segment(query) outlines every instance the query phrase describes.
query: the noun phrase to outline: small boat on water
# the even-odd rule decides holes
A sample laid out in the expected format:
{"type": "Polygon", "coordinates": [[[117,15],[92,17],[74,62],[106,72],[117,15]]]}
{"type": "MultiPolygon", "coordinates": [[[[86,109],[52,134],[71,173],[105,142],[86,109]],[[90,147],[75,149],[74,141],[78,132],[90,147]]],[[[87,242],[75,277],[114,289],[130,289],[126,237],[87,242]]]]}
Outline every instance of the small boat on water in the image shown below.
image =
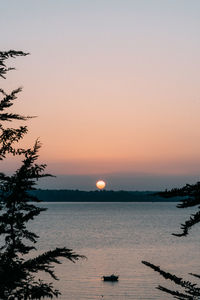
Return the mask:
{"type": "Polygon", "coordinates": [[[115,282],[113,281],[118,281],[119,276],[117,276],[113,274],[109,276],[102,276],[102,279],[105,281],[110,281],[115,282]]]}

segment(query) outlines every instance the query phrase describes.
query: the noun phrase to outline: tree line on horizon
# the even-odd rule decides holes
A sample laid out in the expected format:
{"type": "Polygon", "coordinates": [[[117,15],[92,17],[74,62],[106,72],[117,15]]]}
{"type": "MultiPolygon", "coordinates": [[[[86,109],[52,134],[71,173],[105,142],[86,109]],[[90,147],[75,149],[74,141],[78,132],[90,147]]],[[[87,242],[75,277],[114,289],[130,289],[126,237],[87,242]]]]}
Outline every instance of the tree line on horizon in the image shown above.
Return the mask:
{"type": "Polygon", "coordinates": [[[156,195],[152,192],[144,192],[134,191],[136,192],[128,191],[115,191],[109,190],[97,191],[99,190],[92,191],[70,190],[46,190],[36,189],[38,190],[31,191],[31,195],[35,195],[40,199],[45,202],[80,202],[78,201],[87,202],[167,202],[178,202],[178,197],[174,198],[166,199],[160,196],[156,195]]]}

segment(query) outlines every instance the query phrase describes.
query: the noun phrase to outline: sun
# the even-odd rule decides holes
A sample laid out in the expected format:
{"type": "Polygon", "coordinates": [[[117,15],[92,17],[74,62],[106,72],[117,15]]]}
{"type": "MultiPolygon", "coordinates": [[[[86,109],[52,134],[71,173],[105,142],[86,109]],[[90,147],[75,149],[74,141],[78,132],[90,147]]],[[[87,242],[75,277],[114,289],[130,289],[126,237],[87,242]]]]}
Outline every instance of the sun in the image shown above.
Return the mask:
{"type": "Polygon", "coordinates": [[[105,181],[101,180],[99,180],[96,182],[96,186],[99,190],[103,190],[106,186],[106,185],[105,181]]]}

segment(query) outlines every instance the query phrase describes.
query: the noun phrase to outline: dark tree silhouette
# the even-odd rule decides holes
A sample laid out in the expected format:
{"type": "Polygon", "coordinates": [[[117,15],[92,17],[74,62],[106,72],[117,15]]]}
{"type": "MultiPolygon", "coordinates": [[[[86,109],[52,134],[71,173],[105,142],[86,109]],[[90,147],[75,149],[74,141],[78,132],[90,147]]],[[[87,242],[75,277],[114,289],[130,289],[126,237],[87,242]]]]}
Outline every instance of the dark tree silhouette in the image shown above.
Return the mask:
{"type": "MultiPolygon", "coordinates": [[[[0,173],[0,235],[1,239],[0,256],[0,299],[6,299],[10,300],[19,299],[23,300],[32,299],[51,298],[56,297],[61,293],[55,289],[51,283],[46,283],[41,280],[35,278],[36,274],[41,271],[48,273],[52,279],[58,279],[54,272],[54,264],[60,264],[60,258],[66,258],[71,261],[74,262],[84,257],[75,253],[72,249],[62,248],[58,248],[46,252],[33,258],[28,255],[30,251],[36,250],[35,245],[39,236],[27,229],[27,223],[33,219],[46,209],[33,204],[35,202],[41,202],[37,198],[29,193],[29,191],[35,189],[35,185],[37,180],[43,177],[52,175],[44,173],[46,165],[42,164],[37,164],[38,154],[41,143],[37,140],[32,148],[24,149],[17,147],[18,143],[27,132],[27,126],[22,126],[15,128],[7,128],[2,125],[2,121],[9,121],[18,120],[25,121],[31,117],[8,112],[7,109],[13,105],[18,93],[21,91],[21,87],[8,94],[1,88],[0,91],[2,98],[0,102],[0,132],[0,160],[4,159],[8,153],[15,155],[21,155],[22,159],[22,164],[13,175],[10,176],[0,173]]],[[[7,52],[0,52],[0,77],[5,79],[7,72],[14,69],[6,67],[6,59],[21,56],[26,56],[28,53],[12,50],[7,52]]]]}
{"type": "MultiPolygon", "coordinates": [[[[179,208],[186,208],[190,207],[197,206],[197,211],[188,218],[181,226],[181,233],[173,233],[171,234],[180,237],[187,236],[189,232],[193,226],[200,222],[200,182],[195,183],[197,184],[192,185],[188,184],[181,188],[176,188],[171,190],[167,190],[163,192],[157,193],[157,195],[162,196],[166,198],[175,197],[183,197],[179,204],[176,206],[179,208]]],[[[159,285],[157,288],[160,290],[173,296],[173,298],[182,300],[187,299],[192,300],[196,299],[200,299],[200,287],[190,281],[186,281],[170,273],[166,272],[159,267],[151,263],[146,261],[142,261],[142,263],[151,268],[165,278],[170,280],[182,289],[175,291],[164,287],[159,285]]],[[[188,273],[193,277],[200,278],[199,274],[188,273]]]]}

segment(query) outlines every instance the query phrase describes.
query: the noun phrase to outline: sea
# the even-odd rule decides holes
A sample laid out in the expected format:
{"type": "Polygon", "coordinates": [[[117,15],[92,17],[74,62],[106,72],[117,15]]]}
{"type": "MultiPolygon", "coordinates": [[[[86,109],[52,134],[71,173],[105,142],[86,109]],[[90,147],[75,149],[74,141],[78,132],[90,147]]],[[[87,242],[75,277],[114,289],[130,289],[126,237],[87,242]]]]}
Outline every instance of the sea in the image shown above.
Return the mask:
{"type": "Polygon", "coordinates": [[[180,232],[180,225],[188,218],[190,214],[195,212],[195,208],[183,209],[176,208],[176,203],[163,203],[155,202],[151,203],[141,202],[130,203],[116,202],[101,203],[78,202],[40,203],[40,206],[49,208],[28,225],[40,236],[37,246],[39,253],[59,247],[66,247],[88,258],[75,263],[63,258],[61,264],[55,266],[56,274],[60,280],[54,281],[46,275],[39,274],[40,278],[54,283],[55,288],[59,289],[62,293],[59,299],[66,300],[138,300],[173,299],[173,297],[155,288],[159,285],[177,290],[177,287],[140,262],[144,260],[159,266],[166,271],[191,280],[196,284],[199,280],[190,276],[189,272],[200,274],[199,264],[200,244],[200,226],[196,225],[187,237],[176,237],[171,234],[180,232]],[[104,282],[101,277],[113,274],[119,275],[119,282],[104,282]]]}

